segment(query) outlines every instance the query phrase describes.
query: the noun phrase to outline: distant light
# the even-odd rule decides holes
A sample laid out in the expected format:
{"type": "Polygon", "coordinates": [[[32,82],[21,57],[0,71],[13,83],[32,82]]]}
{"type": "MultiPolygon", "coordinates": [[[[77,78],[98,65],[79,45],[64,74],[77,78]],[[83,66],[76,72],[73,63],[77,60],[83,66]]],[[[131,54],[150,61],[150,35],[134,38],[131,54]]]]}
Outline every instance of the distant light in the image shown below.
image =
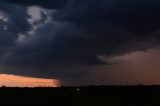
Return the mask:
{"type": "Polygon", "coordinates": [[[79,87],[78,89],[77,87],[77,91],[80,91],[79,87]]]}

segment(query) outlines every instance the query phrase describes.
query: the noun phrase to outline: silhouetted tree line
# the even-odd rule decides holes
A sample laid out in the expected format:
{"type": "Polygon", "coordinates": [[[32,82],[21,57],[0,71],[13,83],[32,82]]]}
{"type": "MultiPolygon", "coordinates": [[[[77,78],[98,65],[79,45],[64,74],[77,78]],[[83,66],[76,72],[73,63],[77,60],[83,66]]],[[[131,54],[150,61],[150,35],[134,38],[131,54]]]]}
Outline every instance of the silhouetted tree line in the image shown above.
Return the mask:
{"type": "Polygon", "coordinates": [[[155,85],[149,86],[142,85],[138,85],[136,86],[88,86],[70,87],[66,87],[64,86],[55,88],[51,87],[37,87],[33,88],[25,87],[22,88],[18,87],[8,87],[4,86],[0,88],[0,100],[1,104],[0,106],[19,106],[17,105],[24,106],[61,106],[65,104],[66,105],[75,105],[73,106],[81,105],[79,106],[87,105],[108,106],[106,105],[113,106],[122,106],[120,105],[127,106],[133,106],[138,105],[136,106],[143,105],[148,106],[160,105],[159,99],[160,97],[160,86],[155,85]]]}

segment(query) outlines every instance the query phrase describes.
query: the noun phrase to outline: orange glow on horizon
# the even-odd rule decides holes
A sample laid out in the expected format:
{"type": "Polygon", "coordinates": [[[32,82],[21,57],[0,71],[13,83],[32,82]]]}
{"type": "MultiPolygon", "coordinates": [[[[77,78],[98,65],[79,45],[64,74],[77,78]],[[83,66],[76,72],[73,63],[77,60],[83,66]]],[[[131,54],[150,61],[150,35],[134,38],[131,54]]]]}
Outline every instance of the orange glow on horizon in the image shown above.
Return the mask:
{"type": "Polygon", "coordinates": [[[36,87],[40,86],[45,87],[56,87],[60,86],[60,84],[59,80],[55,79],[47,79],[39,78],[25,77],[13,75],[4,74],[0,74],[0,86],[15,87],[36,87]]]}

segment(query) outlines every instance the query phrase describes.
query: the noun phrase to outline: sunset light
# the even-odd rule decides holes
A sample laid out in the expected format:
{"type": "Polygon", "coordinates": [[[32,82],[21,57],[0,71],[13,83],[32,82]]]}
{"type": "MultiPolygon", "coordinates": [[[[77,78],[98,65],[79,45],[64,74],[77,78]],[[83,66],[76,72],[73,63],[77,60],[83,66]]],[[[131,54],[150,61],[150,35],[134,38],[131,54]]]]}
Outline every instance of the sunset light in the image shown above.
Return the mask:
{"type": "Polygon", "coordinates": [[[1,74],[0,75],[0,86],[15,87],[38,87],[40,86],[45,87],[57,87],[61,84],[60,83],[58,80],[54,79],[47,79],[39,78],[25,77],[13,75],[1,74]]]}

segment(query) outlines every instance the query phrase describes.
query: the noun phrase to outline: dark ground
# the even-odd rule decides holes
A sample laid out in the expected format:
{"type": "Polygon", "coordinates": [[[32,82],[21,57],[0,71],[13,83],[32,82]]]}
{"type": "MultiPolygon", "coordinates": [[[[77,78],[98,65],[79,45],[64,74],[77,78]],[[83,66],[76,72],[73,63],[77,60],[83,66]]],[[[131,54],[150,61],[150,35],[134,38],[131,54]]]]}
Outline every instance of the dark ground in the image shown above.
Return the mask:
{"type": "Polygon", "coordinates": [[[79,87],[70,87],[50,88],[40,88],[42,87],[36,88],[8,88],[4,87],[0,88],[0,106],[65,106],[80,106],[109,106],[160,106],[160,86],[144,86],[141,85],[137,86],[99,86],[79,87]]]}

